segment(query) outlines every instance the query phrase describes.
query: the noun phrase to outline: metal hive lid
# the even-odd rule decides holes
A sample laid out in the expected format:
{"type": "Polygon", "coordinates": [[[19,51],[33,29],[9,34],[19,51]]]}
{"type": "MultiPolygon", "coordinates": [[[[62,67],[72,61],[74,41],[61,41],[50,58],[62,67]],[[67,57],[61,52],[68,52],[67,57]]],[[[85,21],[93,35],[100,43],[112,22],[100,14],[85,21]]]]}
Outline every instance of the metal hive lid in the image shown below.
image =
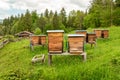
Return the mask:
{"type": "Polygon", "coordinates": [[[86,35],[80,34],[68,34],[68,37],[79,37],[84,36],[86,35]]]}
{"type": "Polygon", "coordinates": [[[50,32],[64,32],[64,30],[47,30],[48,34],[50,32]]]}
{"type": "Polygon", "coordinates": [[[87,32],[87,30],[76,30],[76,32],[87,32]]]}

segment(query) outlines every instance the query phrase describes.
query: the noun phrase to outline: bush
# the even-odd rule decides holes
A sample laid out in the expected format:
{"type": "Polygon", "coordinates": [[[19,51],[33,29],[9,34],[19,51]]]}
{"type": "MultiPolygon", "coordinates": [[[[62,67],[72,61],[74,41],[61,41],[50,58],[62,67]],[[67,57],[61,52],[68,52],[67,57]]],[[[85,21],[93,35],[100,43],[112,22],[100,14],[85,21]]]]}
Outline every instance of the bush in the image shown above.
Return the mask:
{"type": "Polygon", "coordinates": [[[12,42],[15,41],[15,37],[12,35],[7,35],[3,37],[6,39],[7,39],[12,42]]]}
{"type": "Polygon", "coordinates": [[[34,34],[38,35],[42,33],[41,32],[40,28],[36,28],[34,32],[34,34]]]}

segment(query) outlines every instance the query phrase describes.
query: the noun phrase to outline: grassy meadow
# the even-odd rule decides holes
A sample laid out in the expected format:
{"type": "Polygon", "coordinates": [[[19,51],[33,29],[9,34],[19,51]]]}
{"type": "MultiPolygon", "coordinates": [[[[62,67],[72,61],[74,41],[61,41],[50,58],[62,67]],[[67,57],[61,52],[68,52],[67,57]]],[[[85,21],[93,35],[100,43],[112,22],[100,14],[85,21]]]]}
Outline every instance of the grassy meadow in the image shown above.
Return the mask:
{"type": "MultiPolygon", "coordinates": [[[[0,80],[120,80],[120,27],[110,27],[109,30],[109,38],[107,39],[97,39],[97,43],[96,47],[92,47],[92,49],[90,44],[85,44],[85,50],[87,53],[87,61],[85,62],[82,61],[82,57],[80,56],[53,56],[53,61],[52,66],[48,66],[48,56],[47,45],[46,47],[38,46],[34,47],[34,51],[31,51],[29,47],[29,39],[24,39],[20,41],[16,42],[12,42],[6,45],[4,48],[0,49],[0,80]],[[37,54],[45,54],[45,59],[46,59],[44,64],[37,63],[35,64],[31,64],[31,60],[34,55],[36,55],[37,54]]],[[[91,29],[87,29],[90,30],[91,32],[91,29]]]]}

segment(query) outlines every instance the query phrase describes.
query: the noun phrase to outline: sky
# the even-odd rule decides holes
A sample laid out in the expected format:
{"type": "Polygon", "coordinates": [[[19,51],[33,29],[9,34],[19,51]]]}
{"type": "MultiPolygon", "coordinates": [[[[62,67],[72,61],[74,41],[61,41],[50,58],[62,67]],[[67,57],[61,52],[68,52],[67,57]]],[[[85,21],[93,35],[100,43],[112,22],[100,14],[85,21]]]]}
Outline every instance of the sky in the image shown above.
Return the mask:
{"type": "Polygon", "coordinates": [[[37,10],[37,14],[38,13],[44,12],[47,7],[48,10],[59,11],[60,11],[63,6],[68,14],[69,12],[70,11],[74,9],[75,10],[87,11],[85,10],[89,8],[87,7],[90,6],[90,1],[92,0],[0,0],[0,19],[3,19],[8,17],[12,15],[17,15],[22,13],[26,13],[25,12],[28,8],[30,11],[37,10]]]}

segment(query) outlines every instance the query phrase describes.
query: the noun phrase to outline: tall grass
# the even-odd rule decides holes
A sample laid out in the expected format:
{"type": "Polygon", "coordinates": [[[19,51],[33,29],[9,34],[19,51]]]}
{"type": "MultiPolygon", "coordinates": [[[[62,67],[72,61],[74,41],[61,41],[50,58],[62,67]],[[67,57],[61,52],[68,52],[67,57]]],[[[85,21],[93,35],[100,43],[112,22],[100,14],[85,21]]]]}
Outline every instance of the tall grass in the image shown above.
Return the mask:
{"type": "MultiPolygon", "coordinates": [[[[18,42],[15,42],[7,44],[5,47],[0,50],[0,79],[3,80],[26,80],[120,80],[120,56],[120,44],[119,46],[120,40],[120,27],[111,27],[110,29],[109,27],[110,34],[108,39],[99,39],[98,38],[96,47],[93,47],[91,48],[90,44],[86,44],[85,46],[85,50],[87,53],[87,61],[85,62],[83,62],[81,56],[53,56],[53,61],[52,66],[48,66],[48,58],[47,53],[48,55],[47,46],[43,47],[42,46],[38,46],[34,47],[34,51],[31,51],[29,47],[29,40],[26,39],[18,42]],[[44,64],[38,64],[40,63],[32,64],[31,65],[31,60],[34,55],[36,55],[37,54],[45,54],[46,56],[46,60],[44,64]]],[[[63,41],[66,42],[66,41],[67,40],[63,41]]],[[[66,50],[66,49],[67,48],[63,49],[66,50]]]]}

